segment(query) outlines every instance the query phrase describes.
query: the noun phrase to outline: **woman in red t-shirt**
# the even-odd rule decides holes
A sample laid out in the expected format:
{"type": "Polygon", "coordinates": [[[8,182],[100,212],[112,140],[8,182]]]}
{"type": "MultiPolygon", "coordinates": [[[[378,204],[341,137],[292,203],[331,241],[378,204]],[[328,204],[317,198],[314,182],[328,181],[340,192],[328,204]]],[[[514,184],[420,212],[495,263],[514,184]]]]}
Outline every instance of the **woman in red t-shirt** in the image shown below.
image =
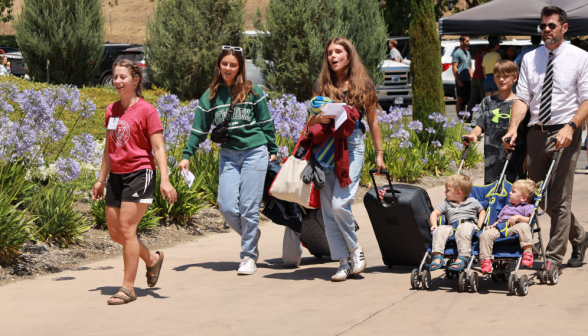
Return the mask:
{"type": "Polygon", "coordinates": [[[172,204],[177,200],[177,193],[169,181],[166,155],[162,133],[163,129],[157,110],[153,106],[142,99],[141,87],[142,83],[142,71],[134,62],[124,59],[113,63],[113,83],[121,99],[107,107],[104,124],[107,130],[101,169],[97,181],[92,190],[93,201],[105,198],[105,207],[107,226],[112,239],[123,246],[124,274],[123,285],[115,295],[108,300],[109,305],[123,304],[136,300],[134,285],[138,267],[139,257],[144,260],[147,266],[147,280],[149,287],[154,287],[157,282],[164,257],[162,251],[152,252],[138,239],[136,232],[138,224],[153,200],[156,179],[154,153],[161,173],[160,193],[172,204]],[[104,188],[108,183],[108,191],[104,197],[104,188]]]}

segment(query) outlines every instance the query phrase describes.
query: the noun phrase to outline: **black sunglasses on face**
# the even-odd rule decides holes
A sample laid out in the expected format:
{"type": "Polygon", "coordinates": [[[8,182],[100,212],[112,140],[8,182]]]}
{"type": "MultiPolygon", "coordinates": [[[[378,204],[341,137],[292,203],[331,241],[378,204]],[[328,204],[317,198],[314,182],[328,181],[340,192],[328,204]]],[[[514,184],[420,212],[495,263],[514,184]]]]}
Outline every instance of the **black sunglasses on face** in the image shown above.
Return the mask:
{"type": "Polygon", "coordinates": [[[553,23],[545,24],[543,23],[539,25],[539,29],[542,31],[546,29],[547,26],[548,28],[549,26],[550,30],[554,30],[559,26],[553,23]]]}

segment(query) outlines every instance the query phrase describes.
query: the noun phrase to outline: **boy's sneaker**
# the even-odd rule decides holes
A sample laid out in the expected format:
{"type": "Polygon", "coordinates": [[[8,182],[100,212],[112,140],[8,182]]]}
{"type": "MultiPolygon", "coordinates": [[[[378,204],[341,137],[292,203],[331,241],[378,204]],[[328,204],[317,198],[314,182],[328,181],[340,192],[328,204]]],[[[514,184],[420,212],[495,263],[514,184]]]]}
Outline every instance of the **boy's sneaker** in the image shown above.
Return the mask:
{"type": "Polygon", "coordinates": [[[350,251],[350,257],[351,267],[354,275],[355,274],[359,274],[364,271],[366,267],[366,263],[364,255],[361,247],[357,247],[357,248],[350,251]]]}
{"type": "Polygon", "coordinates": [[[242,260],[239,267],[238,271],[238,275],[251,275],[255,273],[257,269],[254,259],[250,258],[249,256],[245,256],[242,260]]]}
{"type": "Polygon", "coordinates": [[[522,262],[521,264],[522,266],[531,268],[533,265],[534,258],[533,257],[533,253],[531,252],[523,252],[522,262]]]}
{"type": "Polygon", "coordinates": [[[348,259],[341,259],[340,261],[340,265],[338,269],[336,274],[332,276],[331,281],[336,282],[344,281],[349,278],[351,278],[355,275],[353,273],[348,259]]]}
{"type": "Polygon", "coordinates": [[[486,259],[481,262],[481,271],[483,275],[485,274],[492,273],[492,260],[490,259],[486,259]]]}

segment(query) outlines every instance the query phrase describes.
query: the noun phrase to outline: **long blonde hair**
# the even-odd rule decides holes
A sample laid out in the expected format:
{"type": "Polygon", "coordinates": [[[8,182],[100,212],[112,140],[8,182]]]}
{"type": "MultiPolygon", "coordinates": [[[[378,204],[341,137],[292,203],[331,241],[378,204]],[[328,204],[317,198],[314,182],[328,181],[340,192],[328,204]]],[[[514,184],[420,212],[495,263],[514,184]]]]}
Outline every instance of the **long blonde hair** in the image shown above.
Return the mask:
{"type": "Polygon", "coordinates": [[[253,91],[252,82],[246,79],[246,74],[244,54],[240,52],[236,52],[232,49],[228,50],[222,50],[217,59],[215,70],[215,77],[210,86],[210,100],[212,101],[216,95],[219,86],[223,81],[220,68],[220,65],[223,58],[228,55],[232,55],[237,59],[239,67],[238,73],[235,79],[235,82],[231,91],[232,100],[230,105],[234,106],[243,102],[247,97],[250,92],[256,95],[253,91]]]}
{"type": "Polygon", "coordinates": [[[377,107],[377,95],[375,87],[368,74],[367,70],[355,48],[349,40],[340,37],[336,37],[327,42],[324,50],[322,71],[321,72],[314,91],[315,95],[328,97],[338,102],[343,102],[344,98],[342,91],[337,88],[334,84],[337,78],[328,61],[328,48],[333,44],[337,44],[341,46],[346,50],[348,57],[348,63],[345,72],[345,76],[349,81],[349,87],[346,99],[346,103],[359,109],[363,107],[368,111],[377,107]]]}

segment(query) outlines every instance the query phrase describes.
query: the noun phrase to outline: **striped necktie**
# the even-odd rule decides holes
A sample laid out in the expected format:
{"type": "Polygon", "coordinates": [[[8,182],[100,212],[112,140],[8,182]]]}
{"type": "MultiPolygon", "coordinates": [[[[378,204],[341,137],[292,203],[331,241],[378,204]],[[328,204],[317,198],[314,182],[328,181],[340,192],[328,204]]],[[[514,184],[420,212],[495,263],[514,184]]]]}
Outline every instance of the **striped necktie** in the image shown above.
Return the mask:
{"type": "Polygon", "coordinates": [[[546,125],[550,121],[551,117],[551,108],[553,85],[553,62],[554,56],[551,51],[549,54],[549,59],[543,85],[541,100],[539,119],[542,125],[546,125]]]}

